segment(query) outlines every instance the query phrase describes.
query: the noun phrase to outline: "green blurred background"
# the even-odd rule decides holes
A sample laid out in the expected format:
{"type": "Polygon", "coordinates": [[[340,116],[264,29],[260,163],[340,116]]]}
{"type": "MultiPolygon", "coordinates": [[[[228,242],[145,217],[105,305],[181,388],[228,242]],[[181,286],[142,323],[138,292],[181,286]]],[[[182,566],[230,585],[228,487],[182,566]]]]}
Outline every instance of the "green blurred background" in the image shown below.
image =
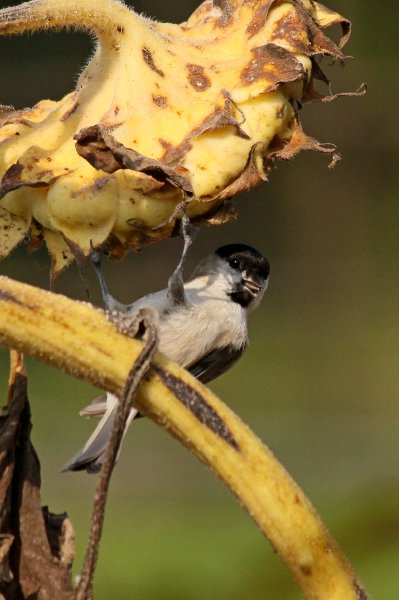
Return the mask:
{"type": "MultiPolygon", "coordinates": [[[[371,0],[330,1],[328,5],[353,20],[354,31],[346,52],[354,57],[342,68],[329,69],[335,91],[355,89],[365,80],[370,88],[365,98],[341,98],[330,104],[307,105],[301,113],[306,131],[320,140],[336,143],[344,159],[330,172],[327,157],[305,152],[289,163],[279,163],[267,184],[235,201],[241,218],[221,228],[203,228],[192,251],[189,266],[220,244],[237,241],[253,244],[267,255],[272,265],[272,280],[262,306],[250,321],[251,346],[241,363],[211,386],[253,429],[273,451],[307,493],[349,557],[371,595],[380,600],[396,600],[399,596],[399,390],[398,367],[399,329],[397,299],[399,288],[398,249],[398,77],[397,10],[395,3],[381,4],[371,0]]],[[[301,597],[284,566],[227,490],[177,442],[144,418],[131,428],[113,478],[96,582],[96,599],[195,600],[260,599],[297,600],[301,597]]],[[[84,551],[96,478],[81,474],[60,474],[61,467],[82,444],[93,425],[77,415],[97,391],[71,378],[28,359],[33,417],[33,440],[42,462],[42,499],[54,512],[68,510],[76,529],[77,571],[84,551]]],[[[46,97],[57,99],[71,89],[93,46],[89,36],[68,32],[0,39],[1,103],[24,107],[46,97]]],[[[111,289],[118,298],[128,301],[164,286],[179,256],[182,242],[172,239],[105,268],[111,289]]],[[[22,247],[12,257],[0,264],[0,273],[47,288],[48,284],[48,259],[44,249],[29,258],[22,247]]],[[[136,0],[134,8],[160,20],[183,21],[197,4],[186,1],[136,0]]],[[[85,288],[74,266],[61,277],[55,289],[77,298],[85,298],[85,288]]],[[[8,364],[7,351],[0,350],[1,391],[5,395],[8,364]]],[[[94,277],[87,271],[94,302],[100,301],[94,277]]]]}

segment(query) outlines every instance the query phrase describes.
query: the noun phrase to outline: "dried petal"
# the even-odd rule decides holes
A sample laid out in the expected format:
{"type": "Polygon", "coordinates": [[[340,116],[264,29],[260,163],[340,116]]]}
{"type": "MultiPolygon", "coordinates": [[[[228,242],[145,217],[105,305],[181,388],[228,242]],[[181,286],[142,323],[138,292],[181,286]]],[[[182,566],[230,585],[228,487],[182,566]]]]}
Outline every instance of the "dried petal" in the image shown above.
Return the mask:
{"type": "Polygon", "coordinates": [[[25,219],[8,211],[0,206],[0,259],[4,258],[23,240],[29,229],[30,223],[25,219]]]}

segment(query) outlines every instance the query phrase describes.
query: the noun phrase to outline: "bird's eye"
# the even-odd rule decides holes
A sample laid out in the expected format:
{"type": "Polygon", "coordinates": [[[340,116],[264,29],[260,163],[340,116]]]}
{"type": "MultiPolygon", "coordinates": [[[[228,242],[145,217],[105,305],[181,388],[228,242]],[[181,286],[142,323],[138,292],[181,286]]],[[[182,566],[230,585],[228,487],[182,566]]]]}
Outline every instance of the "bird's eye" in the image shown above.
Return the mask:
{"type": "Polygon", "coordinates": [[[240,265],[240,262],[238,258],[233,258],[229,260],[229,264],[232,268],[237,269],[239,269],[240,265]]]}

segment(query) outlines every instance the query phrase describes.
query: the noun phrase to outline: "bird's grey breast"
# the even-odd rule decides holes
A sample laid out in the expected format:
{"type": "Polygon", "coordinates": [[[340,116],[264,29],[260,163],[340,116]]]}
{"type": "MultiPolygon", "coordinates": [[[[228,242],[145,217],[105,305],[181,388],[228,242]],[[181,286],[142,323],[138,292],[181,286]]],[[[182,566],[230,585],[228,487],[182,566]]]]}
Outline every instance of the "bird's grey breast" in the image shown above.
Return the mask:
{"type": "Polygon", "coordinates": [[[200,297],[194,292],[187,291],[187,305],[177,307],[160,315],[160,351],[183,366],[191,365],[216,348],[227,346],[238,348],[246,345],[247,339],[246,315],[242,308],[234,304],[228,299],[205,297],[200,297]]]}

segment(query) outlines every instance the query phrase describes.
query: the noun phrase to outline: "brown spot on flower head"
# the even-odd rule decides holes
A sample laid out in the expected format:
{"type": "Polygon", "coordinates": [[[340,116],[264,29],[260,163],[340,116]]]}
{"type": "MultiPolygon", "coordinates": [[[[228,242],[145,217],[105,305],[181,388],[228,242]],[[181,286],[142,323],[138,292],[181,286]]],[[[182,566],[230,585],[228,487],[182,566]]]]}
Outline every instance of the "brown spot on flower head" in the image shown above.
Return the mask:
{"type": "Polygon", "coordinates": [[[154,103],[155,104],[160,107],[163,108],[167,106],[167,99],[165,96],[159,95],[152,95],[152,99],[154,103]]]}
{"type": "Polygon", "coordinates": [[[233,9],[229,1],[230,0],[213,0],[213,5],[219,7],[221,11],[221,15],[216,21],[216,23],[219,27],[224,28],[231,24],[233,17],[233,9]]]}
{"type": "Polygon", "coordinates": [[[61,116],[61,121],[65,121],[75,113],[79,106],[79,103],[77,102],[61,116]]]}
{"type": "Polygon", "coordinates": [[[267,2],[262,3],[260,7],[255,10],[252,19],[248,25],[246,30],[250,38],[257,34],[264,26],[271,6],[275,0],[270,0],[267,2]]]}
{"type": "Polygon", "coordinates": [[[264,91],[269,91],[273,89],[280,83],[294,81],[303,79],[305,74],[301,63],[292,56],[288,51],[281,47],[274,44],[269,44],[255,48],[251,52],[252,56],[251,60],[241,73],[241,80],[244,85],[249,85],[259,80],[264,81],[265,85],[264,91]]]}
{"type": "Polygon", "coordinates": [[[192,87],[198,91],[203,91],[207,89],[211,86],[211,80],[206,76],[204,72],[204,68],[200,65],[190,63],[186,65],[186,66],[189,73],[188,76],[189,83],[193,86],[192,87]]]}
{"type": "Polygon", "coordinates": [[[172,146],[171,143],[162,138],[159,138],[159,142],[163,149],[167,150],[171,149],[172,146]]]}
{"type": "Polygon", "coordinates": [[[152,70],[159,75],[159,76],[164,77],[165,75],[163,71],[157,67],[156,67],[153,56],[149,48],[143,46],[142,51],[142,55],[144,60],[151,70],[152,70]]]}
{"type": "Polygon", "coordinates": [[[299,52],[307,53],[309,50],[309,43],[306,25],[298,14],[299,13],[288,12],[281,17],[281,19],[276,22],[272,31],[271,40],[283,40],[289,43],[290,49],[299,52]]]}

